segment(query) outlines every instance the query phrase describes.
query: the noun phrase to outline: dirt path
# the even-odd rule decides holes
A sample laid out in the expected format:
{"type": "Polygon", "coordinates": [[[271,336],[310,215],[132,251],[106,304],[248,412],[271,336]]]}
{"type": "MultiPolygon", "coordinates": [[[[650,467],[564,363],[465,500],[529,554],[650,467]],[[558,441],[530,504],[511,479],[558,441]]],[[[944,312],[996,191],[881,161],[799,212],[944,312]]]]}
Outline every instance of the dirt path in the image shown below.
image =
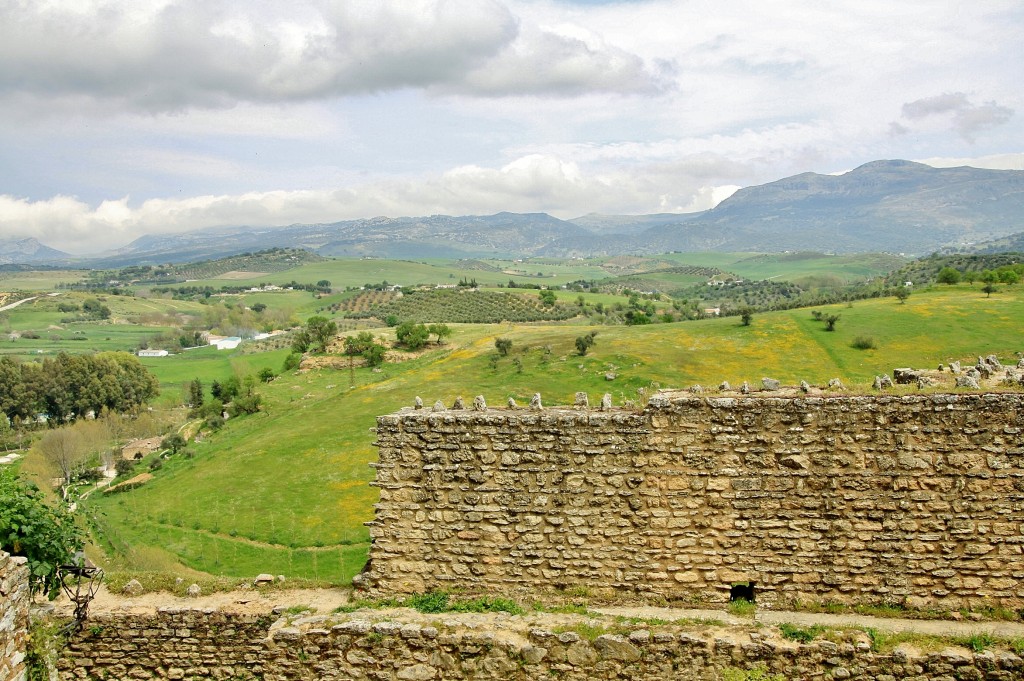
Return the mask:
{"type": "MultiPolygon", "coordinates": [[[[141,614],[154,613],[161,608],[210,609],[236,613],[270,613],[277,607],[308,606],[320,614],[327,614],[339,606],[349,602],[349,591],[345,589],[297,589],[263,588],[214,593],[197,597],[180,597],[167,592],[153,592],[134,597],[110,593],[103,585],[90,605],[89,612],[95,614],[115,612],[141,614]]],[[[74,609],[72,605],[63,595],[53,602],[57,613],[70,615],[74,609]]]]}
{"type": "Polygon", "coordinates": [[[965,637],[980,633],[984,633],[1003,638],[1024,638],[1024,623],[999,621],[960,621],[884,618],[853,614],[835,614],[760,610],[753,620],[734,616],[724,611],[714,610],[698,610],[652,607],[598,607],[594,611],[613,616],[634,617],[672,621],[682,619],[698,619],[715,620],[732,625],[748,625],[752,622],[773,625],[787,623],[805,627],[817,625],[835,628],[871,628],[889,633],[910,632],[940,636],[965,637]]]}
{"type": "MultiPolygon", "coordinates": [[[[774,625],[787,623],[805,627],[816,625],[835,628],[870,628],[889,633],[908,632],[947,637],[967,637],[981,633],[1004,639],[1024,638],[1024,623],[997,621],[967,622],[959,621],[883,618],[852,614],[833,614],[762,610],[752,619],[733,616],[725,611],[636,606],[632,607],[595,607],[592,612],[612,617],[624,617],[671,622],[679,620],[707,620],[711,629],[721,625],[747,627],[755,623],[774,625]]],[[[350,601],[351,591],[347,589],[318,589],[256,588],[215,593],[194,598],[181,597],[165,592],[148,593],[137,597],[112,594],[103,586],[90,606],[90,612],[96,614],[113,612],[154,613],[161,608],[211,609],[241,613],[269,613],[279,607],[307,606],[319,614],[327,614],[350,601]]],[[[55,604],[57,612],[70,615],[72,607],[62,596],[55,604]]]]}
{"type": "Polygon", "coordinates": [[[42,297],[43,296],[34,296],[32,297],[26,298],[0,307],[0,312],[12,309],[17,307],[20,305],[42,297]]]}

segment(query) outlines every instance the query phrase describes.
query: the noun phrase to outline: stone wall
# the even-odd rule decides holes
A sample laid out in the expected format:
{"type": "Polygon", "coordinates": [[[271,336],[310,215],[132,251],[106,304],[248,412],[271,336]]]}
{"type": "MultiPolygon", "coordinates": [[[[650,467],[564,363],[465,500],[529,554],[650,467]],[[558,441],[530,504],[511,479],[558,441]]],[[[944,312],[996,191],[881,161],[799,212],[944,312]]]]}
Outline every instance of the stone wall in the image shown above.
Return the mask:
{"type": "Polygon", "coordinates": [[[871,681],[966,679],[1001,681],[1022,678],[1024,661],[1008,651],[987,651],[978,655],[959,648],[922,656],[901,650],[885,655],[872,653],[863,632],[840,642],[818,641],[803,646],[781,639],[775,630],[719,629],[709,634],[671,625],[634,625],[618,631],[585,638],[568,626],[545,628],[537,625],[533,616],[418,615],[407,610],[281,620],[269,626],[267,618],[196,611],[165,611],[155,615],[109,614],[91,618],[88,626],[73,639],[60,662],[60,678],[64,681],[111,679],[217,679],[275,681],[366,679],[414,681],[476,679],[511,681],[657,680],[706,681],[745,678],[769,679],[764,674],[781,674],[784,679],[832,678],[871,681]]]}
{"type": "Polygon", "coordinates": [[[263,678],[265,659],[265,641],[270,624],[277,618],[270,616],[231,614],[222,612],[167,608],[153,614],[110,614],[90,617],[83,628],[70,641],[57,660],[61,679],[183,679],[212,678],[238,681],[263,678]]]}
{"type": "Polygon", "coordinates": [[[22,681],[26,678],[25,655],[28,636],[30,596],[28,581],[29,572],[24,558],[12,557],[0,550],[0,681],[22,681]]]}
{"type": "Polygon", "coordinates": [[[722,603],[742,585],[752,586],[758,604],[779,605],[795,601],[895,602],[956,608],[980,602],[1019,609],[1024,603],[1024,396],[1018,393],[795,397],[767,396],[706,397],[683,393],[659,393],[643,412],[586,409],[406,411],[378,418],[379,461],[375,484],[380,488],[369,567],[361,582],[379,591],[404,593],[455,588],[472,592],[534,595],[568,588],[601,599],[722,603]]]}

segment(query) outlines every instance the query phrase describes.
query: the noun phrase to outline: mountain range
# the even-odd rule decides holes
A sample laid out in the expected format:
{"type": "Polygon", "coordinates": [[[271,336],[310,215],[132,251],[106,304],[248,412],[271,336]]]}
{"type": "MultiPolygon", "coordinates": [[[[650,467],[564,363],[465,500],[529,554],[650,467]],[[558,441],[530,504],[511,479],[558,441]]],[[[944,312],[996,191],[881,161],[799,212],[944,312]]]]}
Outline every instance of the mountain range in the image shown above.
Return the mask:
{"type": "MultiPolygon", "coordinates": [[[[371,256],[401,258],[448,257],[574,257],[661,253],[671,251],[759,251],[812,250],[831,253],[888,252],[916,255],[935,251],[977,248],[981,242],[1020,243],[1018,234],[1024,231],[1024,171],[979,169],[970,167],[937,168],[900,159],[871,162],[841,175],[802,174],[740,190],[711,210],[690,214],[616,215],[592,214],[565,221],[543,213],[520,214],[504,212],[486,216],[379,217],[322,224],[299,224],[282,227],[228,227],[165,235],[147,235],[122,248],[82,264],[95,267],[194,261],[275,247],[301,247],[325,256],[371,256]]],[[[17,243],[34,242],[38,248],[7,252],[0,263],[19,257],[33,258],[30,262],[65,260],[67,256],[28,239],[17,243]]]]}
{"type": "Polygon", "coordinates": [[[71,255],[43,245],[36,238],[25,238],[23,239],[0,239],[0,265],[17,264],[41,264],[70,259],[71,255]]]}

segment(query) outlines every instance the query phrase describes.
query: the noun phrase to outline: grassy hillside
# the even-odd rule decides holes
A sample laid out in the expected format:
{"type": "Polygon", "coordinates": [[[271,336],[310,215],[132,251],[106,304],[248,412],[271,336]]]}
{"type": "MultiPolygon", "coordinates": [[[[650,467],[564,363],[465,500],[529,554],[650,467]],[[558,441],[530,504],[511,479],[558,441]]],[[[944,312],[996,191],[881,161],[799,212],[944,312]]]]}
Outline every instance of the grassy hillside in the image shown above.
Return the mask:
{"type": "Polygon", "coordinates": [[[42,295],[0,315],[0,332],[7,334],[0,346],[0,353],[26,358],[61,352],[74,353],[111,350],[134,351],[145,338],[170,330],[187,317],[202,314],[203,306],[194,302],[114,296],[105,296],[76,292],[65,292],[58,296],[42,295]],[[106,320],[88,320],[81,311],[60,311],[59,305],[81,306],[87,299],[96,299],[109,308],[112,316],[106,320]]]}
{"type": "Polygon", "coordinates": [[[720,268],[747,279],[774,279],[795,280],[810,276],[832,277],[845,281],[881,276],[905,263],[906,258],[890,254],[874,253],[843,255],[828,255],[810,252],[773,253],[769,254],[717,253],[676,253],[665,257],[681,263],[720,268]]]}
{"type": "MultiPolygon", "coordinates": [[[[575,391],[586,390],[594,401],[608,391],[617,405],[636,398],[639,387],[717,386],[721,381],[757,383],[765,375],[793,385],[802,379],[819,385],[834,377],[863,390],[874,376],[898,366],[926,367],[992,352],[1009,361],[1021,349],[1019,320],[1024,318],[1024,296],[1016,286],[989,297],[967,285],[915,292],[904,305],[889,297],[822,309],[842,316],[831,334],[804,309],[756,315],[751,326],[743,327],[736,318],[634,327],[597,327],[596,345],[586,357],[575,355],[574,340],[585,328],[553,325],[458,325],[448,343],[408,362],[385,365],[381,374],[358,368],[355,387],[349,387],[349,372],[328,370],[286,375],[262,388],[267,404],[260,414],[230,420],[222,431],[193,446],[195,457],[171,459],[146,486],[119,495],[92,495],[85,506],[101,529],[99,536],[115,567],[171,569],[177,563],[215,574],[246,576],[268,572],[345,582],[362,567],[368,546],[364,522],[370,519],[377,492],[370,487],[375,417],[411,405],[418,394],[427,404],[483,394],[491,406],[502,406],[509,396],[524,403],[537,391],[548,405],[571,403],[575,391]],[[493,340],[499,335],[513,340],[512,353],[496,360],[493,340]],[[877,349],[859,351],[850,345],[856,336],[872,336],[877,349]]],[[[184,381],[200,369],[195,360],[178,355],[159,365],[162,380],[184,381]]],[[[259,354],[248,360],[258,369],[259,354]]],[[[210,361],[231,362],[216,355],[210,361]]]]}

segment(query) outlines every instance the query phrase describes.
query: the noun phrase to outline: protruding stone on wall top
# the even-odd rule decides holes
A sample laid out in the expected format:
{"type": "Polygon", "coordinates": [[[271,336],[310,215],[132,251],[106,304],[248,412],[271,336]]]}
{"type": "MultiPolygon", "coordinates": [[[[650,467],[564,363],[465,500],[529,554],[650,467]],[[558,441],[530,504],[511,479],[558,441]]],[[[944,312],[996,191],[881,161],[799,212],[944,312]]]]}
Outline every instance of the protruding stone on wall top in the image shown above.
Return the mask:
{"type": "Polygon", "coordinates": [[[704,393],[704,389],[702,385],[696,384],[688,388],[688,391],[693,394],[700,395],[704,393]]]}
{"type": "Polygon", "coordinates": [[[432,412],[443,412],[447,410],[443,403],[438,399],[434,404],[432,408],[432,412]]]}
{"type": "Polygon", "coordinates": [[[880,376],[876,376],[873,382],[872,387],[876,390],[880,390],[893,387],[893,382],[891,378],[887,375],[880,376]]]}
{"type": "Polygon", "coordinates": [[[779,390],[780,386],[781,386],[780,381],[771,378],[763,377],[762,380],[762,386],[763,390],[770,391],[774,391],[779,390]]]}
{"type": "Polygon", "coordinates": [[[658,393],[650,397],[648,401],[648,406],[652,408],[665,408],[669,406],[671,401],[668,396],[658,393]]]}
{"type": "Polygon", "coordinates": [[[917,371],[911,368],[904,367],[902,368],[893,368],[893,377],[896,383],[909,385],[917,380],[921,374],[917,371]]]}
{"type": "Polygon", "coordinates": [[[512,409],[516,409],[517,408],[517,404],[514,398],[510,397],[509,397],[507,401],[507,404],[508,408],[512,409]]]}
{"type": "Polygon", "coordinates": [[[122,589],[122,594],[133,597],[141,595],[144,591],[143,585],[136,579],[131,579],[122,589]]]}
{"type": "Polygon", "coordinates": [[[954,361],[950,363],[950,371],[954,374],[959,374],[961,371],[961,365],[959,361],[954,361]]]}
{"type": "Polygon", "coordinates": [[[455,410],[461,410],[465,409],[465,404],[462,396],[457,396],[453,404],[452,409],[455,410]]]}
{"type": "Polygon", "coordinates": [[[579,408],[585,409],[589,407],[589,400],[587,392],[580,391],[575,393],[574,403],[574,407],[579,408]]]}
{"type": "Polygon", "coordinates": [[[744,381],[741,386],[739,391],[743,394],[749,394],[751,389],[748,382],[744,381]]]}
{"type": "Polygon", "coordinates": [[[805,380],[801,380],[800,382],[800,386],[799,386],[802,392],[807,393],[810,391],[810,386],[805,380]]]}
{"type": "Polygon", "coordinates": [[[535,393],[531,399],[529,406],[531,410],[542,410],[543,408],[541,400],[541,393],[535,393]]]}
{"type": "Polygon", "coordinates": [[[423,408],[423,401],[421,397],[417,396],[416,395],[414,402],[414,408],[418,410],[423,408]]]}
{"type": "Polygon", "coordinates": [[[723,381],[719,386],[719,390],[724,392],[725,391],[731,391],[731,387],[728,381],[723,381]]]}
{"type": "Polygon", "coordinates": [[[486,411],[487,407],[485,399],[483,395],[479,395],[474,398],[473,407],[474,411],[486,411]]]}
{"type": "Polygon", "coordinates": [[[194,598],[199,597],[202,593],[201,587],[197,584],[193,582],[187,589],[186,593],[188,597],[194,598]]]}
{"type": "Polygon", "coordinates": [[[829,380],[827,385],[828,389],[833,390],[844,390],[847,388],[845,386],[839,378],[833,378],[829,380]]]}
{"type": "Polygon", "coordinates": [[[604,411],[612,409],[612,398],[610,393],[605,393],[602,398],[601,403],[601,410],[604,411]]]}
{"type": "Polygon", "coordinates": [[[979,389],[980,385],[977,379],[970,375],[959,375],[956,379],[956,387],[975,389],[979,389]]]}

